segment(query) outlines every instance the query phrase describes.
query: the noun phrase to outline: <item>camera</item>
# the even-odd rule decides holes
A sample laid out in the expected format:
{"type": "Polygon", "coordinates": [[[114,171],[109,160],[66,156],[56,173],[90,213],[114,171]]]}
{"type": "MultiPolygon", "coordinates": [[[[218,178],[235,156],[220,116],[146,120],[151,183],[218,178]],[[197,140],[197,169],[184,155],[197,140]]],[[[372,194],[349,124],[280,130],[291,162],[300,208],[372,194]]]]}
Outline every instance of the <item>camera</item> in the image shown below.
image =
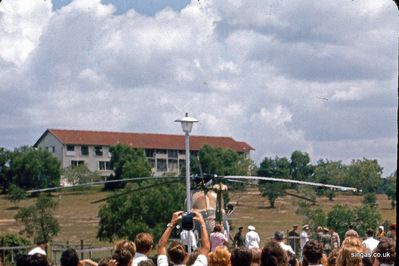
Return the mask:
{"type": "Polygon", "coordinates": [[[182,220],[181,218],[182,228],[184,230],[192,230],[194,227],[194,223],[193,219],[194,217],[194,213],[190,212],[186,212],[182,214],[182,220]]]}

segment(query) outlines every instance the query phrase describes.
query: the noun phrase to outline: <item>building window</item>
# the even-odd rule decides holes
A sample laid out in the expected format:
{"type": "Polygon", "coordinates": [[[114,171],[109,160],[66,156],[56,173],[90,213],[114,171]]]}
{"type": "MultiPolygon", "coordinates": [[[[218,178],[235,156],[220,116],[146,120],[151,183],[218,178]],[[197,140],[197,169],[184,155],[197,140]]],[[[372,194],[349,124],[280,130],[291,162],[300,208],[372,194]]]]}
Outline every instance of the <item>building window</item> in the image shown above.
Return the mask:
{"type": "Polygon", "coordinates": [[[158,159],[157,162],[157,171],[160,172],[166,172],[167,170],[167,161],[164,159],[158,159]]]}
{"type": "Polygon", "coordinates": [[[145,149],[145,151],[146,157],[153,158],[155,154],[155,150],[153,149],[145,149]]]}
{"type": "Polygon", "coordinates": [[[102,146],[96,146],[94,147],[95,151],[95,155],[98,156],[102,156],[103,154],[102,146]]]}
{"type": "Polygon", "coordinates": [[[181,159],[180,161],[179,159],[179,170],[180,172],[185,165],[185,160],[181,159]]]}
{"type": "Polygon", "coordinates": [[[89,147],[86,145],[82,146],[81,147],[81,155],[84,156],[88,156],[89,154],[89,147]]]}
{"type": "Polygon", "coordinates": [[[55,153],[55,146],[49,146],[47,147],[46,147],[49,152],[55,153]]]}
{"type": "Polygon", "coordinates": [[[84,160],[71,160],[71,167],[75,167],[79,166],[84,165],[84,160]]]}
{"type": "Polygon", "coordinates": [[[168,160],[168,171],[171,172],[176,172],[178,169],[178,164],[177,160],[175,160],[171,159],[173,160],[168,160]]]}
{"type": "Polygon", "coordinates": [[[111,170],[110,162],[108,161],[99,161],[98,168],[100,170],[111,170]]]}
{"type": "Polygon", "coordinates": [[[73,145],[66,145],[66,150],[70,152],[75,151],[75,146],[73,145]]]}
{"type": "Polygon", "coordinates": [[[177,158],[178,156],[178,151],[176,150],[168,150],[168,158],[177,158]]]}
{"type": "Polygon", "coordinates": [[[159,154],[167,154],[167,151],[164,149],[158,149],[157,152],[159,154]]]}
{"type": "Polygon", "coordinates": [[[181,155],[185,155],[185,150],[180,150],[177,152],[181,155]]]}

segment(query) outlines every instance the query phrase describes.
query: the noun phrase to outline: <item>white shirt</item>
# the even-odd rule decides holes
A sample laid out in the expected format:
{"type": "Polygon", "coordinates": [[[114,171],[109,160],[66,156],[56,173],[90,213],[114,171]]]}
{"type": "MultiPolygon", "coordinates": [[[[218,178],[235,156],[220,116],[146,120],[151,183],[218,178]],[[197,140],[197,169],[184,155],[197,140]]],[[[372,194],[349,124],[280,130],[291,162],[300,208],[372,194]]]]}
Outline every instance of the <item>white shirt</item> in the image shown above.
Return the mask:
{"type": "Polygon", "coordinates": [[[371,253],[377,246],[379,242],[379,241],[375,239],[372,237],[368,237],[367,239],[363,241],[363,245],[367,248],[369,253],[371,253]]]}
{"type": "Polygon", "coordinates": [[[304,245],[309,241],[309,237],[306,231],[302,231],[300,235],[300,242],[301,250],[303,250],[304,245]]]}
{"type": "Polygon", "coordinates": [[[283,250],[287,251],[285,252],[292,254],[290,255],[295,255],[295,253],[290,245],[286,245],[285,243],[281,242],[279,242],[279,243],[283,250]]]}
{"type": "Polygon", "coordinates": [[[255,248],[259,248],[260,240],[260,238],[257,232],[253,231],[248,231],[245,238],[246,247],[249,249],[255,248]]]}
{"type": "Polygon", "coordinates": [[[148,257],[144,254],[137,252],[136,253],[133,259],[133,263],[132,266],[138,266],[138,263],[145,260],[148,260],[148,257]]]}
{"type": "Polygon", "coordinates": [[[188,247],[189,239],[189,234],[191,237],[191,246],[193,250],[197,249],[197,244],[196,237],[193,231],[191,231],[183,230],[180,234],[180,238],[183,245],[187,245],[188,247]]]}
{"type": "Polygon", "coordinates": [[[46,254],[45,249],[44,251],[41,247],[37,247],[29,251],[28,255],[32,255],[38,253],[46,256],[46,254]]]}
{"type": "MultiPolygon", "coordinates": [[[[199,254],[196,260],[192,266],[206,266],[208,265],[208,261],[206,256],[202,254],[199,254]]],[[[169,265],[167,256],[165,255],[158,255],[157,260],[157,266],[167,266],[169,265]]],[[[183,264],[179,265],[174,265],[177,266],[186,266],[183,264]]]]}

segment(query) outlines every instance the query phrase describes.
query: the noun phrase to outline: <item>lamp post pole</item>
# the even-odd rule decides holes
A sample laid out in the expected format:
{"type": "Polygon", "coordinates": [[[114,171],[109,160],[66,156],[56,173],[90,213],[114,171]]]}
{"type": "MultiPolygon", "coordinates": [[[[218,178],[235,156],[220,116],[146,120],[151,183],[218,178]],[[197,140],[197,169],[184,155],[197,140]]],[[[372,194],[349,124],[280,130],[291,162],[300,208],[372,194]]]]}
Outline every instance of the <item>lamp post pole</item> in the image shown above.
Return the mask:
{"type": "Polygon", "coordinates": [[[186,173],[186,208],[187,212],[190,212],[191,210],[191,196],[190,189],[191,191],[190,178],[190,158],[189,139],[189,133],[187,130],[185,133],[185,153],[186,173]]]}
{"type": "MultiPolygon", "coordinates": [[[[193,124],[194,123],[198,122],[198,120],[194,118],[188,116],[188,113],[186,113],[184,118],[175,120],[175,122],[180,122],[182,126],[182,128],[185,133],[185,151],[186,173],[186,208],[187,212],[190,212],[192,207],[191,204],[190,172],[190,159],[189,138],[189,133],[191,132],[193,124]]],[[[192,245],[191,240],[191,231],[189,231],[188,234],[188,254],[191,254],[191,249],[192,245]]]]}

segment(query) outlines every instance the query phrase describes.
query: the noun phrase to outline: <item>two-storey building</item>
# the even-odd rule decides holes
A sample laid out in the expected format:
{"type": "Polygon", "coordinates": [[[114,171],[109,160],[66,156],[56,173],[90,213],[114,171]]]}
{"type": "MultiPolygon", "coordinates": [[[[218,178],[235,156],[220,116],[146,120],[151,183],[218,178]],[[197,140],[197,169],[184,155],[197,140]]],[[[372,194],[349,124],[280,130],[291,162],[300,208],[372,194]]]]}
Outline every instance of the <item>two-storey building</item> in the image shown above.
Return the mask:
{"type": "MultiPolygon", "coordinates": [[[[147,157],[152,166],[152,171],[155,176],[159,176],[167,173],[179,174],[181,169],[185,164],[185,152],[184,135],[158,134],[117,132],[53,129],[47,129],[33,146],[36,147],[46,149],[51,152],[54,156],[60,160],[62,167],[75,166],[82,164],[87,165],[88,169],[92,171],[98,171],[104,176],[109,176],[112,172],[110,166],[111,155],[109,151],[111,146],[119,144],[124,144],[134,148],[140,148],[144,150],[147,157]]],[[[190,138],[190,153],[195,156],[201,148],[207,144],[216,148],[229,148],[249,158],[251,150],[255,150],[245,142],[235,140],[231,137],[209,136],[198,136],[192,135],[190,138]]]]}

